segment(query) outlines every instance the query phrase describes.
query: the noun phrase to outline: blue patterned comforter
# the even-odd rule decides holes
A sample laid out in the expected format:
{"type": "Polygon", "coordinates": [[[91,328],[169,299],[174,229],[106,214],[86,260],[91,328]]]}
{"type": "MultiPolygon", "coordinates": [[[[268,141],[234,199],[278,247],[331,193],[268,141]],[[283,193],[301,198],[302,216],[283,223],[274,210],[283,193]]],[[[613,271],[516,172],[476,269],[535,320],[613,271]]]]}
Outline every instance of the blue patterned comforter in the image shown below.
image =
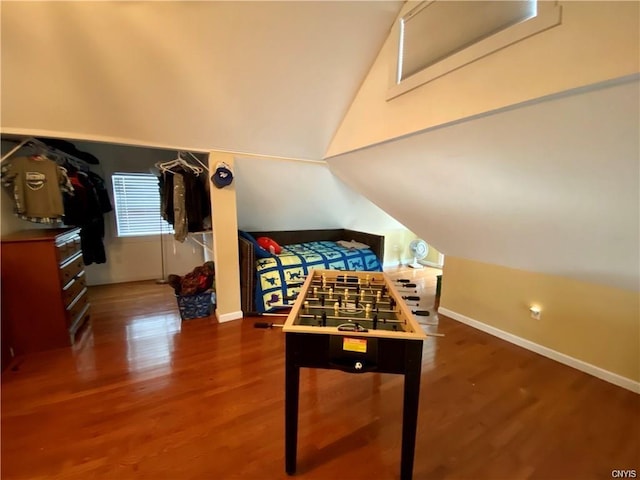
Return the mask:
{"type": "Polygon", "coordinates": [[[368,249],[348,249],[330,241],[321,241],[283,246],[281,254],[269,258],[257,259],[256,264],[256,290],[255,295],[256,311],[262,313],[293,305],[295,298],[300,290],[305,277],[310,270],[319,269],[357,271],[382,271],[381,263],[372,250],[368,249]]]}

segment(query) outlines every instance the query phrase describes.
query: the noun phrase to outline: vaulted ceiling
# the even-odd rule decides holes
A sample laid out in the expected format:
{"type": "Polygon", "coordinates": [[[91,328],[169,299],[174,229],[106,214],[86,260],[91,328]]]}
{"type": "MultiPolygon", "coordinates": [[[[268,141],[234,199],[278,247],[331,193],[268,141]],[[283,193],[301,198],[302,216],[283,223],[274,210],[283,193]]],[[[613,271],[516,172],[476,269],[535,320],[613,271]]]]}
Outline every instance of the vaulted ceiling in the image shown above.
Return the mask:
{"type": "Polygon", "coordinates": [[[638,131],[639,127],[638,2],[562,2],[562,25],[475,62],[389,102],[387,98],[390,31],[403,2],[360,1],[204,2],[1,2],[2,93],[1,127],[3,132],[208,151],[217,150],[314,160],[326,159],[333,174],[446,254],[635,290],[639,283],[638,131]]]}
{"type": "Polygon", "coordinates": [[[308,159],[321,159],[364,77],[387,36],[403,1],[273,1],[64,2],[1,2],[2,73],[2,126],[4,133],[30,130],[40,135],[202,150],[223,150],[308,159]]]}
{"type": "Polygon", "coordinates": [[[640,243],[640,84],[637,76],[560,94],[445,127],[434,129],[328,159],[331,170],[354,189],[365,194],[399,221],[449,255],[525,270],[550,274],[632,290],[639,289],[640,243]]]}

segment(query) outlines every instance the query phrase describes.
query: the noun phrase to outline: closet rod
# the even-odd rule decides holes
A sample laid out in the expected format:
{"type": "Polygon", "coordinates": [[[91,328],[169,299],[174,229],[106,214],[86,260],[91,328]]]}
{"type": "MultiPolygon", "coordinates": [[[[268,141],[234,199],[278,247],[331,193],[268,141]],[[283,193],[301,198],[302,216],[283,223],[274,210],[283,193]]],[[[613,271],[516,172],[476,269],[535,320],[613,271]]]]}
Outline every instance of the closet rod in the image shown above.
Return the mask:
{"type": "Polygon", "coordinates": [[[30,144],[40,147],[58,156],[68,158],[80,163],[81,165],[85,165],[88,163],[81,159],[73,155],[58,149],[50,146],[43,142],[35,138],[32,137],[25,140],[23,140],[15,147],[6,154],[0,159],[0,163],[9,158],[17,151],[21,148],[30,144]]]}
{"type": "Polygon", "coordinates": [[[203,162],[199,160],[196,155],[189,151],[186,151],[186,154],[190,155],[193,159],[203,167],[205,171],[209,171],[207,166],[202,163],[203,162]]]}
{"type": "Polygon", "coordinates": [[[1,157],[0,162],[0,163],[4,161],[5,159],[10,158],[13,154],[24,146],[29,143],[30,139],[29,139],[21,141],[21,142],[15,147],[8,152],[8,153],[1,157]]]}

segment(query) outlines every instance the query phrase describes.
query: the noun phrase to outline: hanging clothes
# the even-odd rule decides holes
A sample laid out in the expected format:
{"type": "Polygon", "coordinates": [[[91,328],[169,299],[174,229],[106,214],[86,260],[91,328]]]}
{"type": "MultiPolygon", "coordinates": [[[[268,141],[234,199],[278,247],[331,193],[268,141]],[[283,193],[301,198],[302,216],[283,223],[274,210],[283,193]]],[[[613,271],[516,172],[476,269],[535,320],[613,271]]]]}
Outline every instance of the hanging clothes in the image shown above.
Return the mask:
{"type": "Polygon", "coordinates": [[[103,242],[105,231],[103,214],[113,210],[103,179],[98,175],[88,170],[86,163],[99,164],[98,159],[88,153],[76,151],[69,155],[68,150],[72,144],[61,140],[40,141],[34,138],[22,142],[3,157],[0,172],[1,184],[10,191],[15,205],[15,213],[20,218],[31,222],[82,227],[80,233],[84,264],[106,263],[106,253],[103,242]],[[24,147],[35,147],[37,152],[42,149],[60,161],[64,158],[64,167],[44,155],[20,156],[12,157],[24,147]],[[51,143],[64,148],[65,151],[57,150],[51,143]]]}
{"type": "Polygon", "coordinates": [[[33,222],[49,224],[55,224],[62,223],[64,214],[63,193],[73,195],[73,188],[65,170],[55,162],[42,155],[36,155],[27,157],[19,157],[7,160],[3,163],[0,172],[3,186],[10,189],[13,197],[15,214],[20,218],[33,222]]]}
{"type": "Polygon", "coordinates": [[[173,176],[173,184],[174,182],[173,193],[174,219],[174,238],[180,242],[184,242],[188,235],[188,229],[187,214],[185,206],[185,184],[183,175],[179,173],[175,173],[173,176]]]}
{"type": "Polygon", "coordinates": [[[163,219],[173,226],[176,233],[175,238],[182,243],[186,237],[186,232],[198,232],[206,229],[205,222],[211,215],[211,210],[209,196],[207,189],[206,176],[201,176],[191,169],[178,165],[164,171],[158,179],[161,198],[161,212],[163,219]],[[182,225],[186,220],[186,227],[182,225]]]}
{"type": "Polygon", "coordinates": [[[113,211],[113,207],[106,187],[105,182],[99,175],[88,170],[87,174],[96,192],[99,204],[100,211],[104,214],[113,211]]]}
{"type": "Polygon", "coordinates": [[[174,172],[163,172],[159,178],[159,182],[161,201],[161,215],[166,222],[173,226],[175,222],[174,219],[174,208],[173,203],[174,199],[173,192],[173,188],[174,184],[173,180],[174,172]]]}
{"type": "Polygon", "coordinates": [[[88,195],[87,188],[81,180],[78,173],[78,169],[70,165],[66,167],[68,177],[73,187],[74,191],[73,195],[63,194],[64,213],[64,223],[71,226],[79,226],[86,222],[89,216],[88,195]]]}
{"type": "Polygon", "coordinates": [[[81,227],[80,234],[84,265],[106,263],[106,253],[103,241],[105,232],[103,210],[106,206],[102,204],[97,190],[91,178],[97,174],[90,175],[88,172],[76,171],[69,171],[68,175],[76,193],[73,197],[65,195],[65,224],[81,227]]]}
{"type": "Polygon", "coordinates": [[[187,213],[188,229],[189,232],[196,232],[204,230],[204,222],[211,214],[210,197],[208,191],[206,190],[207,180],[206,176],[200,176],[186,170],[183,175],[185,186],[185,209],[187,213]]]}
{"type": "Polygon", "coordinates": [[[89,226],[87,234],[85,236],[85,243],[91,243],[90,255],[93,256],[88,260],[92,260],[96,263],[106,263],[106,253],[104,245],[105,228],[104,219],[104,214],[113,211],[113,206],[106,188],[105,181],[96,173],[89,171],[87,173],[89,180],[93,186],[96,194],[100,215],[96,215],[93,223],[89,226]]]}

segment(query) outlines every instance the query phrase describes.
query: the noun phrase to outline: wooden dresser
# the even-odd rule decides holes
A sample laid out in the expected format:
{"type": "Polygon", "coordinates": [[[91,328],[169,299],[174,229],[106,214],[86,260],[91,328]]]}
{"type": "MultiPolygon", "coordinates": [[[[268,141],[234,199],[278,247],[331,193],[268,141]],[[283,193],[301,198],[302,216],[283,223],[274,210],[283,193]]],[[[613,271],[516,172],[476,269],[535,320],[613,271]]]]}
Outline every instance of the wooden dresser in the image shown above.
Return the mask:
{"type": "Polygon", "coordinates": [[[1,238],[1,276],[3,327],[2,347],[3,353],[8,350],[13,356],[72,345],[76,333],[89,317],[89,305],[79,232],[79,228],[27,230],[13,233],[1,238]]]}

